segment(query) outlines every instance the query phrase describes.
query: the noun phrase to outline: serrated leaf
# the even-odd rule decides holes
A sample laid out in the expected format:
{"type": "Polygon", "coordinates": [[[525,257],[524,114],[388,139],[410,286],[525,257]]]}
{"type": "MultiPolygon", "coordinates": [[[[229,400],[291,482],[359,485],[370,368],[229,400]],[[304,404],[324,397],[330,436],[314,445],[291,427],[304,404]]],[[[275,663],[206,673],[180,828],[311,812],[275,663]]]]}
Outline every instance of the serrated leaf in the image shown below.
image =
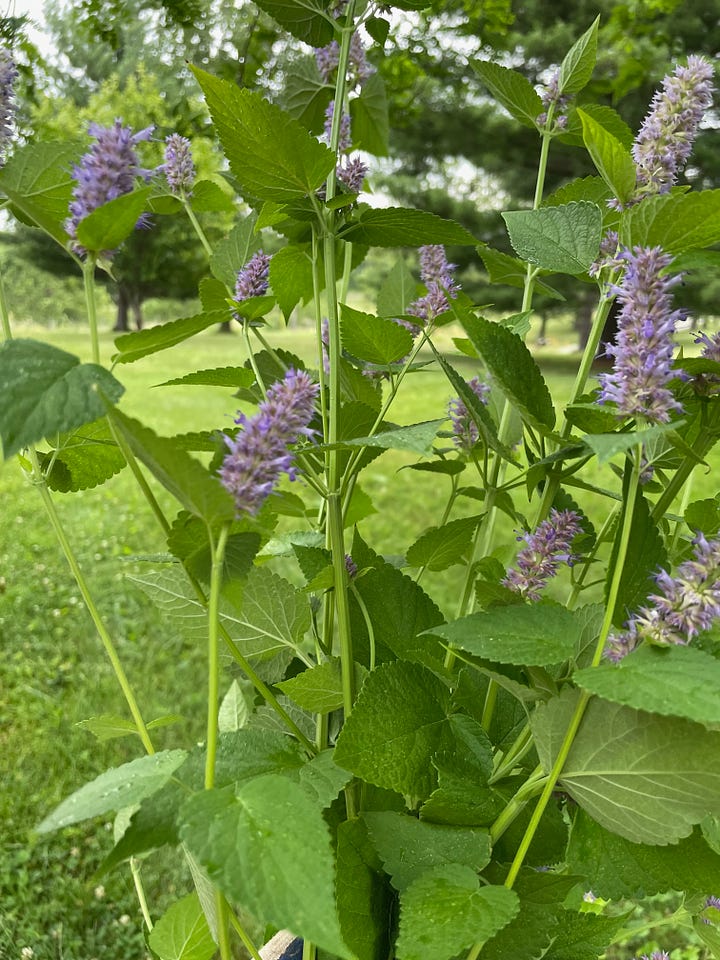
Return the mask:
{"type": "MultiPolygon", "coordinates": [[[[641,431],[606,433],[596,433],[588,434],[583,438],[588,447],[596,454],[600,464],[606,463],[614,456],[655,440],[685,425],[684,421],[676,421],[669,424],[658,424],[641,431]]],[[[598,413],[603,413],[602,408],[598,413]]]]}
{"type": "Polygon", "coordinates": [[[67,245],[69,238],[64,226],[72,193],[73,180],[71,172],[83,149],[84,141],[34,143],[15,148],[12,155],[0,172],[0,191],[11,200],[14,208],[47,233],[63,247],[67,245]]]}
{"type": "Polygon", "coordinates": [[[352,713],[347,717],[335,749],[335,762],[371,783],[417,797],[428,797],[435,784],[435,774],[430,765],[431,758],[440,745],[446,723],[449,694],[443,683],[429,670],[419,664],[402,661],[394,661],[380,666],[370,673],[357,697],[352,713]]]}
{"type": "Polygon", "coordinates": [[[226,238],[218,244],[210,258],[210,267],[214,276],[230,290],[234,290],[238,273],[260,246],[260,240],[255,230],[256,219],[255,215],[250,215],[236,224],[226,238]]]}
{"type": "Polygon", "coordinates": [[[387,364],[400,360],[409,353],[413,345],[413,337],[409,330],[392,320],[367,314],[349,307],[345,304],[341,304],[341,335],[343,348],[358,359],[377,364],[387,364]]]}
{"type": "Polygon", "coordinates": [[[350,100],[351,131],[354,148],[363,150],[375,156],[387,156],[388,152],[389,125],[387,97],[383,78],[379,72],[374,72],[362,85],[359,96],[350,100]]]}
{"type": "Polygon", "coordinates": [[[429,212],[408,208],[387,207],[374,209],[366,208],[352,221],[340,229],[339,236],[344,241],[382,247],[409,246],[417,247],[429,244],[441,244],[474,245],[478,242],[464,227],[452,220],[447,220],[429,212]]]}
{"type": "Polygon", "coordinates": [[[257,5],[274,19],[282,27],[295,37],[315,47],[321,47],[330,43],[335,34],[334,25],[327,11],[328,4],[319,0],[271,0],[261,0],[257,5]]]}
{"type": "Polygon", "coordinates": [[[661,648],[644,645],[623,658],[618,664],[604,663],[595,668],[589,668],[575,672],[574,679],[578,686],[607,700],[661,715],[682,717],[717,729],[720,724],[720,661],[701,650],[688,647],[661,648]]]}
{"type": "Polygon", "coordinates": [[[536,130],[536,119],[544,111],[542,100],[525,76],[516,71],[489,61],[473,61],[472,66],[498,102],[517,120],[526,126],[536,130]]]}
{"type": "Polygon", "coordinates": [[[448,864],[459,863],[471,868],[476,872],[482,870],[490,860],[490,843],[489,832],[483,828],[450,826],[430,823],[405,814],[389,811],[364,813],[363,817],[386,870],[392,877],[393,886],[399,891],[403,890],[427,869],[448,864]]]}
{"type": "Polygon", "coordinates": [[[107,771],[81,788],[65,800],[35,828],[40,833],[47,833],[75,823],[138,803],[161,788],[184,761],[187,755],[184,750],[171,750],[144,756],[107,771]]]}
{"type": "Polygon", "coordinates": [[[474,346],[486,364],[495,381],[524,418],[544,432],[553,428],[555,421],[555,411],[553,401],[540,370],[522,339],[501,325],[492,323],[480,317],[466,317],[462,323],[474,346]]]}
{"type": "Polygon", "coordinates": [[[602,212],[595,204],[584,201],[578,201],[558,206],[544,207],[534,210],[508,211],[503,213],[512,245],[516,253],[523,259],[551,271],[574,275],[585,273],[597,258],[602,234],[602,212]]]}
{"type": "MultiPolygon", "coordinates": [[[[265,100],[259,92],[243,89],[196,68],[192,69],[203,90],[215,127],[234,176],[244,193],[251,197],[278,202],[285,202],[304,197],[319,188],[335,164],[335,154],[310,135],[304,127],[287,112],[265,100]]],[[[307,6],[287,2],[287,7],[306,15],[307,6]]]]}
{"type": "MultiPolygon", "coordinates": [[[[76,726],[87,730],[95,736],[98,741],[102,742],[131,735],[139,735],[138,728],[134,721],[115,715],[102,715],[77,722],[76,726]]],[[[173,724],[183,719],[177,715],[167,715],[155,719],[145,724],[148,730],[155,729],[173,724]]]]}
{"type": "Polygon", "coordinates": [[[571,832],[567,855],[568,869],[573,873],[584,878],[587,885],[599,898],[614,899],[648,897],[674,890],[682,891],[688,896],[704,894],[715,888],[720,872],[720,856],[709,848],[697,827],[690,836],[675,844],[661,847],[631,842],[604,829],[583,812],[578,810],[571,832]]]}
{"type": "Polygon", "coordinates": [[[283,103],[288,112],[305,126],[308,130],[317,135],[322,132],[326,110],[333,97],[333,87],[321,77],[314,59],[309,57],[293,63],[287,70],[283,103]]]}
{"type": "Polygon", "coordinates": [[[42,471],[50,470],[45,476],[50,489],[60,492],[74,492],[95,487],[121,471],[127,465],[124,456],[112,438],[107,420],[103,418],[62,436],[57,447],[49,452],[38,454],[42,471]]]}
{"type": "Polygon", "coordinates": [[[227,733],[236,731],[245,727],[253,708],[253,702],[254,689],[247,687],[246,681],[241,684],[236,677],[232,682],[221,702],[218,712],[218,729],[220,733],[227,733]]]}
{"type": "Polygon", "coordinates": [[[368,33],[374,41],[382,45],[386,42],[390,28],[390,23],[382,17],[371,17],[363,24],[368,33]]]}
{"type": "Polygon", "coordinates": [[[615,196],[622,203],[627,202],[635,191],[637,176],[637,171],[631,153],[616,137],[589,114],[578,108],[577,114],[581,120],[585,145],[596,168],[615,196]]]}
{"type": "MultiPolygon", "coordinates": [[[[664,846],[686,837],[706,815],[720,813],[720,733],[707,731],[702,726],[683,719],[662,717],[592,697],[589,703],[558,782],[587,813],[603,827],[633,842],[664,846]]],[[[544,770],[550,771],[577,703],[579,692],[569,690],[536,710],[531,722],[540,761],[544,770]]]]}
{"type": "Polygon", "coordinates": [[[560,915],[558,925],[554,933],[552,945],[546,954],[547,960],[595,960],[613,940],[616,933],[626,922],[628,914],[612,916],[598,916],[569,910],[560,915]]]}
{"type": "Polygon", "coordinates": [[[13,339],[0,345],[0,429],[4,458],[8,459],[22,449],[59,433],[65,433],[95,421],[104,415],[105,408],[100,392],[112,403],[117,402],[125,389],[107,370],[96,364],[83,364],[73,355],[48,344],[28,339],[13,339]]]}
{"type": "Polygon", "coordinates": [[[300,785],[310,797],[324,809],[328,808],[351,779],[351,774],[337,765],[334,761],[334,751],[330,749],[322,751],[299,768],[297,778],[300,785]]]}
{"type": "Polygon", "coordinates": [[[151,190],[148,186],[115,198],[95,209],[87,216],[82,219],[77,226],[76,237],[79,243],[89,251],[96,253],[115,250],[134,230],[142,214],[147,208],[151,190]]]}
{"type": "Polygon", "coordinates": [[[375,447],[383,449],[391,449],[402,450],[422,455],[430,455],[433,449],[432,445],[438,430],[446,419],[440,419],[399,427],[384,429],[371,436],[353,438],[342,441],[341,447],[375,447]]]}
{"type": "Polygon", "coordinates": [[[227,321],[229,317],[229,310],[198,314],[191,317],[183,318],[138,331],[126,334],[116,338],[115,343],[118,353],[112,357],[113,363],[130,363],[149,355],[167,349],[184,341],[216,324],[227,321]]]}
{"type": "Polygon", "coordinates": [[[404,259],[399,259],[392,268],[383,281],[377,295],[377,314],[386,317],[400,316],[406,313],[407,308],[415,297],[417,284],[404,259]]]}
{"type": "Polygon", "coordinates": [[[303,247],[289,246],[283,248],[273,255],[270,263],[269,276],[270,284],[286,320],[299,302],[306,302],[313,296],[313,275],[312,262],[307,250],[303,247]]]}
{"type": "Polygon", "coordinates": [[[647,198],[626,212],[625,216],[633,245],[652,246],[662,246],[664,251],[674,256],[684,252],[709,246],[720,241],[720,188],[682,194],[673,194],[647,198]]]}
{"type": "Polygon", "coordinates": [[[709,537],[720,531],[720,503],[714,499],[706,499],[692,502],[688,506],[684,515],[685,522],[691,529],[702,532],[709,537]]]}
{"type": "Polygon", "coordinates": [[[135,455],[179,502],[185,509],[209,523],[216,522],[229,522],[234,518],[235,510],[233,498],[215,477],[200,463],[183,450],[171,439],[158,436],[148,427],[114,409],[106,411],[114,426],[123,436],[135,455]]]}
{"type": "Polygon", "coordinates": [[[554,206],[565,205],[571,202],[585,200],[593,203],[602,209],[605,205],[607,200],[611,198],[612,193],[602,178],[598,176],[589,176],[576,179],[560,187],[544,198],[542,206],[554,206]]]}
{"type": "Polygon", "coordinates": [[[358,818],[339,823],[337,841],[337,902],[343,938],[358,960],[373,960],[390,955],[390,932],[387,921],[393,898],[376,852],[368,836],[367,829],[363,821],[358,818]]]}
{"type": "Polygon", "coordinates": [[[194,211],[198,213],[228,211],[233,209],[233,201],[218,184],[210,180],[199,180],[193,186],[190,204],[194,211]]]}
{"type": "MultiPolygon", "coordinates": [[[[342,708],[344,702],[340,658],[333,658],[308,669],[290,679],[275,684],[296,703],[303,708],[318,713],[323,714],[342,708]]],[[[356,663],[355,670],[357,687],[361,686],[366,670],[356,663]]]]}
{"type": "Polygon", "coordinates": [[[156,386],[193,385],[206,385],[227,387],[237,389],[243,387],[250,387],[255,381],[254,373],[247,367],[230,366],[196,371],[162,382],[156,386]]]}
{"type": "Polygon", "coordinates": [[[296,934],[343,958],[352,957],[342,940],[335,907],[333,858],[329,832],[319,809],[300,787],[283,777],[269,775],[256,778],[242,785],[235,796],[232,790],[207,790],[190,798],[181,808],[179,835],[219,889],[257,917],[296,934]],[[234,842],[227,844],[227,836],[232,836],[234,842]]]}
{"type": "MultiPolygon", "coordinates": [[[[527,265],[524,261],[503,252],[494,249],[485,244],[480,244],[477,249],[492,283],[503,284],[523,289],[527,280],[527,265]]],[[[535,289],[554,299],[564,300],[563,295],[538,279],[535,280],[535,289]]]]}
{"type": "Polygon", "coordinates": [[[149,946],[161,960],[210,960],[217,950],[217,946],[212,936],[197,894],[192,893],[171,905],[161,918],[157,920],[148,937],[149,946]]]}
{"type": "Polygon", "coordinates": [[[488,940],[512,920],[519,911],[519,899],[514,891],[498,886],[481,886],[475,871],[458,863],[431,869],[409,886],[401,896],[400,928],[396,948],[398,960],[448,960],[470,948],[474,943],[488,940]]]}
{"type": "Polygon", "coordinates": [[[433,527],[423,533],[408,549],[406,558],[409,565],[415,567],[426,567],[431,570],[443,570],[454,564],[461,562],[472,544],[475,530],[481,518],[477,517],[462,518],[449,522],[440,527],[433,527]]]}
{"type": "Polygon", "coordinates": [[[451,645],[483,658],[499,663],[546,666],[560,663],[572,657],[582,629],[573,614],[560,604],[550,601],[533,604],[519,604],[490,609],[432,628],[429,632],[444,639],[451,645]]]}
{"type": "Polygon", "coordinates": [[[561,63],[558,81],[558,90],[560,94],[575,94],[584,88],[590,80],[595,65],[597,48],[597,35],[599,20],[599,15],[590,27],[573,45],[561,63]]]}

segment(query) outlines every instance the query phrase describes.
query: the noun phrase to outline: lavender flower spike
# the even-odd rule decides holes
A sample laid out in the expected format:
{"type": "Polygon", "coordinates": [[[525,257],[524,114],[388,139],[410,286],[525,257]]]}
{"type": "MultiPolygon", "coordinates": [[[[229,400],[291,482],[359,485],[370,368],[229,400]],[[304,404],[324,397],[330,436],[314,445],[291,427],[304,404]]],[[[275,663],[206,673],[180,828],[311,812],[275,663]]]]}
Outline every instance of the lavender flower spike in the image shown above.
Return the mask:
{"type": "Polygon", "coordinates": [[[271,257],[259,249],[238,273],[235,288],[235,298],[239,301],[243,301],[252,297],[262,296],[268,292],[268,286],[269,268],[271,257]]]}
{"type": "Polygon", "coordinates": [[[311,437],[314,433],[309,427],[314,411],[319,388],[304,371],[289,369],[283,380],[272,385],[255,415],[249,419],[239,413],[235,422],[242,428],[234,439],[226,435],[224,439],[229,450],[218,473],[224,487],[233,495],[238,516],[244,513],[257,514],[263,503],[277,485],[284,472],[293,480],[297,477],[290,448],[302,436],[311,437]]]}
{"type": "Polygon", "coordinates": [[[14,112],[13,97],[13,88],[18,72],[11,54],[7,48],[0,46],[0,166],[2,165],[4,152],[12,137],[12,121],[14,112]]]}
{"type": "Polygon", "coordinates": [[[448,309],[449,305],[448,298],[455,299],[460,288],[454,279],[453,272],[455,265],[448,263],[443,245],[427,245],[420,247],[420,265],[421,279],[426,285],[428,291],[427,295],[413,302],[408,308],[408,313],[427,321],[431,320],[448,309]]]}
{"type": "MultiPolygon", "coordinates": [[[[113,127],[105,128],[94,123],[89,125],[89,133],[97,140],[73,169],[73,176],[76,182],[73,192],[73,199],[69,208],[71,216],[65,221],[65,228],[69,236],[75,241],[78,226],[81,220],[102,205],[133,190],[135,178],[139,175],[148,180],[152,171],[140,167],[134,148],[137,143],[150,138],[154,127],[149,127],[134,135],[130,127],[123,127],[121,119],[116,119],[113,127]]],[[[75,242],[71,246],[76,253],[83,254],[87,252],[79,243],[75,242]]],[[[143,222],[142,217],[136,225],[141,226],[143,222]]]]}
{"type": "MultiPolygon", "coordinates": [[[[451,400],[448,405],[448,413],[452,421],[453,441],[459,450],[467,452],[476,444],[479,438],[479,431],[468,410],[462,398],[458,397],[451,400]]],[[[473,377],[467,384],[482,403],[487,404],[490,391],[490,387],[480,381],[478,377],[473,377]]]]}
{"type": "Polygon", "coordinates": [[[600,376],[601,386],[600,402],[615,402],[621,416],[643,417],[654,423],[669,422],[672,411],[681,411],[682,407],[673,397],[668,385],[672,378],[673,336],[676,321],[683,316],[682,311],[671,311],[671,288],[681,281],[681,276],[664,275],[663,271],[672,263],[672,258],[659,248],[636,247],[634,251],[624,250],[619,257],[627,264],[620,285],[614,289],[623,308],[618,319],[618,331],[616,344],[607,348],[607,353],[615,358],[613,372],[600,376]]]}
{"type": "Polygon", "coordinates": [[[690,55],[686,66],[677,66],[673,74],[664,78],[661,90],[654,95],[650,110],[643,123],[635,141],[632,152],[637,168],[638,195],[668,192],[687,162],[700,123],[706,110],[712,105],[712,89],[713,67],[705,58],[690,55]]]}
{"type": "Polygon", "coordinates": [[[161,168],[165,175],[170,191],[175,195],[188,197],[192,196],[192,187],[195,179],[196,173],[192,158],[190,141],[174,132],[165,139],[165,162],[161,168]]]}
{"type": "Polygon", "coordinates": [[[534,533],[528,533],[519,538],[526,541],[527,546],[520,551],[517,557],[517,568],[510,569],[502,584],[525,598],[535,601],[539,600],[541,591],[549,579],[555,575],[561,562],[571,565],[576,560],[570,549],[572,541],[582,530],[580,516],[573,510],[559,511],[552,509],[548,518],[539,524],[534,533]]]}

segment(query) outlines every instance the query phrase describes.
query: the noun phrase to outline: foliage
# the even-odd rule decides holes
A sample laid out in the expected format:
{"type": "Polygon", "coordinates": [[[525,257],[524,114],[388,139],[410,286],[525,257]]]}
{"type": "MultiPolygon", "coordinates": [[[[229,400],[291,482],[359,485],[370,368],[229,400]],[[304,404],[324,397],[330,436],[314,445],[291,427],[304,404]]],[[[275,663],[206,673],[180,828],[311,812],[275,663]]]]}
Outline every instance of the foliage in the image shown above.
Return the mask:
{"type": "MultiPolygon", "coordinates": [[[[416,960],[503,955],[594,958],[633,933],[622,896],[670,893],[681,876],[683,899],[674,915],[715,952],[718,892],[708,887],[720,846],[720,772],[717,705],[702,687],[718,659],[713,623],[720,617],[720,544],[716,503],[688,504],[690,477],[720,436],[717,341],[706,337],[704,356],[682,379],[663,356],[637,361],[643,342],[673,332],[669,275],[641,277],[633,267],[648,242],[664,243],[677,255],[701,251],[718,240],[715,191],[637,190],[623,124],[605,109],[565,115],[590,82],[598,51],[598,19],[566,51],[537,116],[535,95],[519,72],[498,66],[478,72],[513,117],[533,132],[540,149],[533,208],[503,212],[515,258],[478,251],[524,291],[514,313],[491,320],[455,282],[443,245],[478,246],[471,229],[430,211],[364,204],[358,144],[385,152],[383,97],[352,37],[360,21],[383,44],[382,11],[351,2],[333,17],[324,4],[263,0],[260,7],[298,40],[324,44],[338,35],[338,62],[325,81],[337,106],[322,140],[311,111],[296,116],[264,96],[197,67],[194,72],[230,170],[226,180],[251,211],[214,249],[197,216],[217,191],[179,192],[142,184],[96,208],[76,226],[85,252],[67,251],[62,225],[70,188],[63,149],[42,143],[19,146],[0,176],[10,211],[64,249],[83,270],[91,362],[42,341],[14,337],[4,297],[0,301],[0,440],[36,488],[123,697],[124,710],[83,719],[104,757],[107,742],[124,741],[116,762],[36,820],[41,834],[114,813],[113,848],[99,869],[102,876],[128,860],[154,953],[174,960],[232,956],[234,934],[254,958],[263,933],[282,927],[304,940],[304,957],[416,960]],[[205,649],[204,719],[161,751],[158,738],[178,721],[174,710],[151,717],[124,667],[126,644],[110,628],[56,505],[57,494],[99,489],[126,464],[159,528],[158,548],[133,575],[168,629],[176,629],[194,652],[184,681],[198,698],[197,648],[205,649]],[[96,264],[122,243],[142,211],[187,215],[205,255],[198,314],[117,339],[112,372],[102,365],[94,292],[96,264]],[[242,326],[247,359],[164,378],[163,390],[232,390],[244,410],[209,429],[166,436],[146,423],[147,392],[125,404],[123,374],[233,318],[242,326]],[[558,276],[596,288],[599,306],[568,404],[559,405],[525,341],[536,287],[558,276]],[[449,492],[438,524],[410,536],[399,558],[375,551],[364,522],[376,509],[363,486],[370,463],[394,450],[410,456],[415,478],[426,472],[449,492]],[[617,368],[594,390],[588,376],[611,301],[615,296],[643,335],[614,349],[638,369],[621,383],[638,401],[632,412],[607,400],[617,368]],[[348,305],[351,275],[370,248],[420,248],[420,285],[394,253],[374,312],[348,305]],[[421,378],[432,361],[458,395],[440,419],[391,420],[405,378],[421,378]],[[142,885],[143,862],[174,849],[192,880],[154,926],[142,885]],[[279,298],[284,314],[299,301],[313,302],[315,350],[306,358],[282,349],[265,330],[279,298]],[[582,178],[544,206],[548,156],[567,135],[603,180],[582,178]],[[251,294],[234,281],[273,230],[282,268],[259,271],[251,294]],[[537,599],[562,564],[572,569],[570,596],[537,599]],[[451,570],[452,615],[434,597],[431,577],[451,570]],[[461,356],[442,356],[441,337],[452,324],[461,356]],[[524,528],[525,547],[516,552],[508,525],[524,528]],[[362,131],[356,142],[341,118],[345,109],[362,131]],[[486,383],[459,374],[463,356],[486,383]],[[698,862],[697,876],[684,869],[688,849],[698,862]],[[616,900],[597,900],[594,885],[616,900]]],[[[164,658],[142,637],[156,682],[164,658]]],[[[501,36],[509,18],[497,7],[494,28],[501,36]]],[[[102,12],[89,2],[90,23],[102,12]]]]}

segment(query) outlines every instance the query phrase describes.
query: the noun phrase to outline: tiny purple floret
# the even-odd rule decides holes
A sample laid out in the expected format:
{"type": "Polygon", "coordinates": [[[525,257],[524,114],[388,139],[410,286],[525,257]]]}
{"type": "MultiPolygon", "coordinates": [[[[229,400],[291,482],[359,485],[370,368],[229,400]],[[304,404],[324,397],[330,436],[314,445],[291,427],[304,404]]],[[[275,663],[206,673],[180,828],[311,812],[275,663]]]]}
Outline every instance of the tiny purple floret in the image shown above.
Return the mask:
{"type": "Polygon", "coordinates": [[[235,288],[235,300],[243,301],[253,297],[262,296],[266,294],[268,290],[269,269],[271,257],[260,250],[255,253],[244,267],[238,273],[235,288]]]}
{"type": "Polygon", "coordinates": [[[526,533],[517,539],[525,540],[527,546],[521,550],[516,559],[517,567],[509,570],[507,576],[501,581],[503,585],[526,598],[534,601],[539,600],[541,591],[546,585],[547,581],[555,575],[561,562],[572,566],[576,558],[571,551],[572,540],[582,531],[580,516],[573,510],[560,511],[552,509],[547,519],[541,522],[533,533],[526,533]]]}
{"type": "MultiPolygon", "coordinates": [[[[479,439],[479,433],[478,428],[471,416],[465,403],[459,396],[449,401],[448,408],[448,413],[452,422],[453,442],[458,449],[464,452],[469,452],[479,439]]],[[[474,377],[466,383],[482,404],[487,405],[491,388],[486,384],[481,382],[478,377],[474,377]]]]}
{"type": "Polygon", "coordinates": [[[192,157],[190,140],[175,133],[167,137],[165,143],[165,162],[161,168],[165,175],[170,191],[175,195],[188,197],[192,196],[192,187],[195,179],[196,173],[192,157]]]}

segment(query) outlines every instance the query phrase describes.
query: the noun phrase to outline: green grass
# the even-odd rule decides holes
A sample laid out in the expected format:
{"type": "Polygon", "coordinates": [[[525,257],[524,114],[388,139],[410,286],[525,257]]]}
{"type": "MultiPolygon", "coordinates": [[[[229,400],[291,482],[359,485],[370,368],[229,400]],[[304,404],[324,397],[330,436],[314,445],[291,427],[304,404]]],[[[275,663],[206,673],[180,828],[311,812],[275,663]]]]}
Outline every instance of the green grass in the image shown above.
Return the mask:
{"type": "MultiPolygon", "coordinates": [[[[145,956],[136,901],[125,870],[103,879],[104,897],[97,897],[94,872],[113,842],[110,830],[73,829],[51,838],[34,838],[30,830],[60,799],[106,768],[137,755],[139,744],[126,739],[99,744],[76,723],[96,714],[125,713],[124,703],[73,580],[49,529],[38,496],[13,460],[0,469],[0,628],[4,655],[0,663],[0,780],[0,821],[4,824],[0,871],[0,955],[19,956],[22,946],[32,947],[36,958],[52,960],[121,960],[145,956]]],[[[138,555],[162,552],[166,546],[127,470],[99,488],[76,495],[57,495],[57,506],[147,717],[181,712],[184,721],[157,733],[160,748],[203,738],[203,651],[189,646],[125,578],[143,567],[138,555]]],[[[121,408],[164,434],[229,426],[237,404],[226,389],[153,386],[195,369],[243,363],[246,355],[242,337],[207,333],[171,350],[114,370],[127,389],[121,408]]],[[[406,469],[416,458],[389,451],[363,473],[361,483],[378,510],[360,524],[363,537],[385,554],[402,555],[425,528],[440,521],[448,488],[447,479],[406,469]]],[[[396,422],[407,423],[443,416],[452,391],[440,373],[422,371],[408,381],[391,415],[396,422]]],[[[563,347],[568,332],[560,331],[550,346],[538,351],[550,389],[560,403],[569,396],[577,358],[563,347]]],[[[163,856],[151,858],[145,870],[152,899],[167,900],[185,881],[182,870],[163,856]]],[[[423,585],[453,617],[459,586],[458,567],[423,578],[423,585]]],[[[87,337],[80,328],[67,327],[56,331],[21,330],[89,360],[87,337]]],[[[309,330],[282,330],[271,333],[272,342],[312,362],[314,340],[309,330]]],[[[500,557],[509,562],[517,546],[509,519],[499,527],[500,557]]],[[[693,499],[717,494],[712,470],[698,469],[693,499]]],[[[608,507],[601,498],[583,498],[583,506],[597,525],[608,507]]],[[[619,487],[609,466],[588,478],[602,486],[619,487]]],[[[112,335],[103,333],[100,349],[105,360],[113,354],[112,335]]],[[[439,341],[442,350],[452,350],[451,330],[444,329],[439,341]]],[[[478,502],[465,497],[461,509],[467,513],[479,512],[478,502]]],[[[522,489],[516,498],[520,510],[533,516],[522,489]]],[[[473,361],[457,358],[464,375],[472,376],[473,361]]],[[[161,502],[169,508],[169,498],[158,489],[161,502]]],[[[561,597],[568,583],[556,586],[561,597]]]]}

